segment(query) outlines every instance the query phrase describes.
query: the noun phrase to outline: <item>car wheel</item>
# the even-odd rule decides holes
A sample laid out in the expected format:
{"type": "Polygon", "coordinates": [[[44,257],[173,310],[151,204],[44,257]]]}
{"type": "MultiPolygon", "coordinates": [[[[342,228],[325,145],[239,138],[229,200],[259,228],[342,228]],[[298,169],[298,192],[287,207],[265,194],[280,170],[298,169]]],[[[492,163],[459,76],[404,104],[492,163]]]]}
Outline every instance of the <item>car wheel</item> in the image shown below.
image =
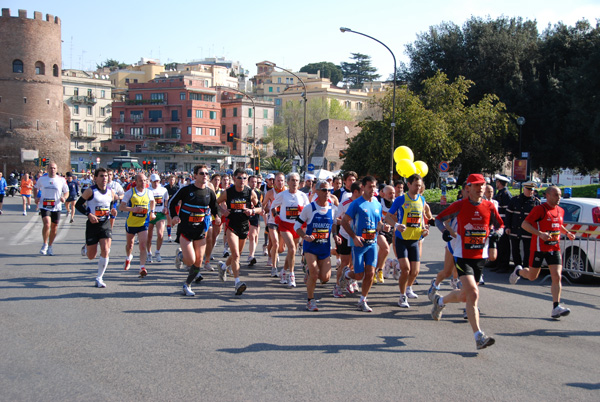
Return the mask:
{"type": "Polygon", "coordinates": [[[573,282],[578,283],[584,283],[589,280],[589,276],[584,274],[586,272],[591,271],[591,267],[588,261],[586,254],[577,247],[573,247],[566,250],[565,255],[565,260],[563,263],[563,275],[573,282]]]}

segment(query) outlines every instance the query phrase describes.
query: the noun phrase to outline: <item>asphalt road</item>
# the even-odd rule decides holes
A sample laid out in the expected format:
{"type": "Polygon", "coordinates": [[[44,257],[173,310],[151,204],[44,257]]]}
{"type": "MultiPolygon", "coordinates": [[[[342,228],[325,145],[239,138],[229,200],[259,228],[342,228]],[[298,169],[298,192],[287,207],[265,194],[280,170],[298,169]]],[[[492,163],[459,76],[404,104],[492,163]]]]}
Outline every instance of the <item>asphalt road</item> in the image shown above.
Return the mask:
{"type": "MultiPolygon", "coordinates": [[[[462,305],[448,305],[441,322],[432,321],[426,293],[429,281],[441,267],[443,242],[436,231],[425,242],[417,299],[408,310],[397,307],[399,291],[393,280],[375,286],[368,298],[373,314],[356,311],[357,295],[334,300],[331,283],[317,288],[319,312],[307,312],[302,274],[298,274],[298,289],[289,290],[270,277],[263,256],[255,268],[241,270],[249,289],[240,297],[234,297],[233,281],[220,282],[216,273],[205,273],[205,281],[194,287],[197,297],[181,296],[181,285],[186,275],[172,266],[177,245],[165,243],[162,263],[149,265],[146,279],[137,279],[137,257],[131,271],[124,272],[124,221],[117,219],[105,290],[93,287],[97,264],[80,256],[84,233],[84,219],[80,214],[73,225],[63,218],[53,256],[41,256],[41,219],[34,213],[22,217],[18,198],[6,198],[0,224],[0,401],[59,400],[63,401],[212,400],[378,400],[598,400],[600,385],[598,374],[600,342],[599,285],[563,287],[563,303],[572,309],[571,315],[559,321],[550,319],[551,303],[549,281],[509,285],[506,274],[487,273],[480,304],[482,329],[497,340],[493,347],[477,352],[469,325],[462,317],[462,305]]],[[[443,295],[450,287],[444,282],[443,295]]],[[[214,254],[220,257],[222,246],[214,254]]]]}

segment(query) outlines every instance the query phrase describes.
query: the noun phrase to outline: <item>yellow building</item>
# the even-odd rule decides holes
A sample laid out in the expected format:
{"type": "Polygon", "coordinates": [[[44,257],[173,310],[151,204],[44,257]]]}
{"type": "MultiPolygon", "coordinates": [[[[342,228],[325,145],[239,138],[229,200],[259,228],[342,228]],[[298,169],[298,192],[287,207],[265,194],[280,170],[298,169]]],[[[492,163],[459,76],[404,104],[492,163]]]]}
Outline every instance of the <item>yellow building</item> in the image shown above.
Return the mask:
{"type": "Polygon", "coordinates": [[[158,61],[149,59],[142,58],[136,65],[132,65],[124,69],[115,70],[109,73],[110,81],[114,88],[113,91],[113,98],[120,101],[122,96],[124,96],[127,92],[129,83],[145,83],[150,81],[160,74],[165,71],[164,65],[160,65],[158,61]]]}

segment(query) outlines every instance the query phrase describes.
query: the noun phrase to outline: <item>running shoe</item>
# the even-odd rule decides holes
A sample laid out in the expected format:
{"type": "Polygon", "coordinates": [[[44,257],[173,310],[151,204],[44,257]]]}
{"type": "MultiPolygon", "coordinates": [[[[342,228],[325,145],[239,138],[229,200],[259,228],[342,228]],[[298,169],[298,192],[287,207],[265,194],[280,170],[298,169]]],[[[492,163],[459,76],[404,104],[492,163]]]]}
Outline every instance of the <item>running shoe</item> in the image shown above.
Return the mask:
{"type": "Polygon", "coordinates": [[[341,288],[336,284],[334,287],[333,292],[334,299],[335,298],[341,298],[345,297],[345,295],[341,288]]]}
{"type": "Polygon", "coordinates": [[[380,284],[384,284],[385,280],[384,279],[383,270],[379,270],[376,275],[377,283],[380,284]]]}
{"type": "Polygon", "coordinates": [[[223,258],[227,258],[231,255],[230,254],[228,250],[224,250],[222,258],[223,256],[223,258]]]}
{"type": "Polygon", "coordinates": [[[243,282],[238,282],[235,286],[235,295],[237,296],[242,295],[242,294],[246,289],[247,287],[245,283],[243,282]]]}
{"type": "Polygon", "coordinates": [[[312,299],[307,302],[307,304],[306,309],[309,311],[318,311],[318,308],[314,299],[312,299]]]}
{"type": "Polygon", "coordinates": [[[127,271],[130,267],[130,265],[131,261],[126,259],[125,263],[124,261],[124,266],[123,266],[125,271],[127,271]]]}
{"type": "Polygon", "coordinates": [[[363,301],[359,301],[357,305],[357,307],[359,311],[367,312],[371,312],[374,310],[368,306],[367,301],[365,298],[363,301]]]}
{"type": "Polygon", "coordinates": [[[433,304],[432,308],[431,313],[432,318],[436,321],[439,321],[441,318],[443,313],[442,312],[445,307],[445,305],[440,306],[439,303],[439,299],[442,297],[438,294],[436,294],[433,300],[433,304]]]}
{"type": "Polygon", "coordinates": [[[265,244],[263,247],[263,254],[264,256],[268,256],[267,246],[265,244]]]}
{"type": "Polygon", "coordinates": [[[74,222],[74,218],[73,217],[70,219],[70,223],[73,223],[74,222]]]}
{"type": "Polygon", "coordinates": [[[227,268],[224,262],[220,261],[222,262],[219,262],[219,269],[218,267],[219,275],[219,279],[223,282],[227,280],[227,268]]]}
{"type": "Polygon", "coordinates": [[[551,315],[552,318],[557,319],[564,316],[568,316],[571,312],[569,308],[566,308],[560,305],[556,306],[558,307],[553,308],[551,315]]]}
{"type": "Polygon", "coordinates": [[[346,276],[346,273],[350,271],[349,267],[347,267],[342,270],[341,277],[339,280],[339,286],[342,290],[343,289],[349,288],[349,280],[346,276]]]}
{"type": "Polygon", "coordinates": [[[211,266],[210,262],[206,262],[204,265],[204,269],[207,271],[214,271],[215,269],[211,266]]]}
{"type": "Polygon", "coordinates": [[[419,297],[418,296],[412,289],[412,287],[407,287],[406,293],[407,297],[411,299],[415,299],[419,297]]]}
{"type": "Polygon", "coordinates": [[[283,268],[280,272],[280,284],[286,284],[288,283],[287,276],[288,276],[285,270],[283,268]]]}
{"type": "Polygon", "coordinates": [[[402,308],[409,308],[410,306],[406,295],[401,295],[398,302],[398,306],[402,308]]]}
{"type": "Polygon", "coordinates": [[[346,291],[350,294],[354,294],[355,291],[353,282],[350,278],[350,280],[348,280],[346,287],[346,291]]]}
{"type": "Polygon", "coordinates": [[[493,345],[495,344],[495,339],[491,337],[486,336],[484,333],[480,333],[482,334],[476,339],[476,344],[477,350],[483,349],[493,345]]]}
{"type": "Polygon", "coordinates": [[[146,262],[148,263],[152,263],[152,261],[153,255],[151,253],[147,253],[147,258],[146,262]]]}
{"type": "Polygon", "coordinates": [[[478,285],[481,286],[485,286],[485,282],[483,273],[482,272],[478,285]]]}
{"type": "Polygon", "coordinates": [[[162,262],[162,259],[159,251],[157,251],[156,250],[155,255],[156,262],[162,262]]]}
{"type": "Polygon", "coordinates": [[[451,288],[454,290],[456,290],[460,287],[458,286],[459,280],[456,278],[451,278],[450,281],[451,288]]]}
{"type": "Polygon", "coordinates": [[[27,212],[25,211],[23,211],[23,216],[27,216],[27,212]]]}
{"type": "Polygon", "coordinates": [[[430,287],[428,290],[428,298],[432,303],[435,296],[438,292],[439,290],[439,286],[435,286],[435,279],[432,279],[430,287]]]}
{"type": "Polygon", "coordinates": [[[290,273],[289,276],[287,287],[290,288],[296,288],[295,274],[294,273],[290,273]]]}
{"type": "Polygon", "coordinates": [[[227,266],[227,273],[231,276],[233,276],[233,273],[232,266],[227,266]]]}
{"type": "Polygon", "coordinates": [[[271,267],[271,272],[270,276],[273,277],[278,277],[278,272],[277,268],[271,267]]]}
{"type": "Polygon", "coordinates": [[[253,266],[253,265],[257,264],[257,261],[255,257],[253,256],[249,256],[248,259],[249,260],[248,263],[249,266],[253,266]]]}
{"type": "Polygon", "coordinates": [[[199,283],[204,279],[201,273],[199,271],[198,273],[194,279],[195,284],[196,283],[199,283]]]}
{"type": "Polygon", "coordinates": [[[44,244],[40,250],[40,254],[43,255],[47,255],[48,249],[48,245],[46,244],[44,244]]]}
{"type": "Polygon", "coordinates": [[[515,285],[518,281],[520,278],[520,276],[518,274],[519,271],[523,269],[521,265],[517,265],[514,270],[511,274],[509,278],[509,280],[510,284],[515,285]]]}
{"type": "Polygon", "coordinates": [[[87,254],[86,245],[84,244],[81,249],[81,254],[84,258],[87,254]]]}
{"type": "Polygon", "coordinates": [[[173,240],[171,236],[168,236],[168,242],[171,243],[173,242],[173,240]]]}
{"type": "Polygon", "coordinates": [[[179,270],[182,268],[183,262],[183,254],[181,248],[178,248],[175,258],[175,268],[179,270]]]}
{"type": "Polygon", "coordinates": [[[27,205],[27,208],[28,210],[31,209],[31,205],[27,205]]]}
{"type": "Polygon", "coordinates": [[[139,277],[142,278],[146,277],[148,273],[146,269],[144,267],[140,269],[139,273],[139,277]]]}
{"type": "Polygon", "coordinates": [[[101,288],[106,288],[106,284],[104,283],[102,279],[98,278],[96,278],[95,283],[96,287],[101,288]]]}
{"type": "Polygon", "coordinates": [[[47,251],[47,255],[54,256],[54,255],[53,251],[52,246],[48,246],[47,251]]]}
{"type": "Polygon", "coordinates": [[[360,289],[359,288],[358,281],[354,280],[352,280],[351,284],[353,288],[353,289],[355,292],[359,292],[360,289]]]}
{"type": "Polygon", "coordinates": [[[191,290],[190,286],[186,283],[184,283],[183,286],[183,294],[187,296],[195,296],[195,293],[191,290]]]}
{"type": "Polygon", "coordinates": [[[393,272],[393,277],[396,281],[399,280],[400,276],[400,270],[399,263],[398,265],[394,265],[393,272]]]}

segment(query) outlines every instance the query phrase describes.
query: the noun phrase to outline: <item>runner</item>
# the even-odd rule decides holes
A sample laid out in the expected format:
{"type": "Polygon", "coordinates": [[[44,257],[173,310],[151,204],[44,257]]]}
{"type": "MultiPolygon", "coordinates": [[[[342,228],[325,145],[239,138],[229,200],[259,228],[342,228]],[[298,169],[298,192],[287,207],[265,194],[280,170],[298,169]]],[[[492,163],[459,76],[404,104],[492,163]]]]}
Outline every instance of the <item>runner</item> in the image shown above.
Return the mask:
{"type": "MultiPolygon", "coordinates": [[[[390,246],[393,242],[395,237],[394,232],[391,230],[387,232],[382,231],[378,232],[377,240],[378,248],[378,257],[376,269],[376,273],[374,279],[374,283],[383,284],[384,280],[383,269],[390,250],[390,246]]],[[[393,186],[387,185],[381,190],[379,200],[382,206],[382,214],[385,223],[385,218],[395,199],[395,190],[393,186]]]]}
{"type": "Polygon", "coordinates": [[[442,316],[442,311],[446,304],[453,303],[466,302],[467,317],[473,331],[478,350],[491,346],[495,343],[495,339],[484,334],[480,329],[478,304],[479,292],[477,285],[488,254],[487,239],[491,224],[500,229],[503,224],[498,212],[490,201],[483,199],[485,187],[485,180],[482,174],[470,174],[466,182],[469,187],[469,197],[453,203],[436,217],[436,225],[442,232],[449,230],[450,236],[459,239],[459,247],[454,248],[454,255],[456,259],[456,268],[462,285],[461,289],[453,291],[444,297],[436,293],[433,298],[431,314],[434,320],[439,321],[442,316]],[[444,226],[444,222],[457,218],[457,231],[444,226]]]}
{"type": "Polygon", "coordinates": [[[236,295],[241,295],[247,288],[246,284],[239,279],[240,267],[240,257],[248,235],[249,229],[249,218],[254,215],[260,213],[260,204],[255,192],[246,185],[248,178],[244,168],[239,168],[234,171],[235,184],[221,193],[216,203],[226,203],[227,209],[227,222],[225,231],[225,235],[231,254],[226,263],[220,262],[219,276],[222,281],[226,280],[228,267],[231,267],[235,281],[235,287],[236,295]]]}
{"type": "MultiPolygon", "coordinates": [[[[208,271],[214,271],[214,268],[210,265],[210,261],[214,258],[211,255],[215,245],[218,237],[221,232],[221,228],[223,223],[221,218],[219,225],[211,224],[208,230],[206,237],[205,261],[204,265],[204,269],[208,271]]],[[[217,198],[219,197],[222,191],[221,186],[220,188],[221,176],[217,173],[211,177],[210,183],[207,183],[207,187],[211,187],[215,193],[217,198]]]]}
{"type": "Polygon", "coordinates": [[[561,197],[561,190],[555,186],[550,186],[546,191],[546,202],[533,208],[521,225],[524,230],[532,234],[529,262],[529,268],[524,268],[518,265],[510,276],[510,283],[514,285],[522,277],[532,281],[536,279],[539,275],[543,261],[546,260],[549,267],[552,281],[551,290],[553,302],[551,317],[557,319],[570,314],[570,309],[560,305],[561,289],[562,263],[560,245],[560,234],[564,233],[571,240],[575,240],[575,235],[567,230],[563,223],[564,211],[559,205],[561,197]]]}
{"type": "Polygon", "coordinates": [[[4,177],[3,176],[2,172],[0,172],[0,215],[2,215],[2,209],[3,201],[5,194],[7,186],[7,183],[4,177]]]}
{"type": "Polygon", "coordinates": [[[413,291],[412,286],[420,270],[420,263],[419,240],[428,235],[429,229],[425,222],[424,210],[425,200],[423,196],[418,193],[423,185],[422,177],[416,173],[407,178],[408,192],[396,198],[385,218],[386,224],[395,225],[396,256],[400,264],[401,275],[399,279],[400,297],[397,305],[403,308],[409,308],[408,298],[415,299],[419,296],[413,291]]]}
{"type": "MultiPolygon", "coordinates": [[[[248,237],[249,241],[249,253],[247,261],[249,266],[254,266],[257,262],[255,255],[255,251],[257,247],[259,238],[260,228],[260,217],[262,214],[262,208],[260,212],[250,217],[249,222],[250,225],[248,237]]],[[[257,177],[253,175],[248,178],[248,184],[251,190],[252,190],[256,193],[258,201],[261,201],[262,195],[257,185],[258,185],[257,177]]]]}
{"type": "Polygon", "coordinates": [[[352,184],[358,180],[358,176],[356,172],[352,171],[346,171],[343,176],[343,182],[344,186],[333,192],[340,202],[344,201],[342,199],[344,193],[351,193],[351,188],[352,184]]]}
{"type": "MultiPolygon", "coordinates": [[[[167,190],[170,199],[171,199],[178,190],[179,190],[179,186],[177,184],[177,179],[175,175],[170,175],[168,179],[168,183],[164,186],[167,190]]],[[[173,242],[172,235],[172,222],[168,207],[165,210],[167,218],[167,230],[168,240],[170,243],[173,242]]]]}
{"type": "Polygon", "coordinates": [[[216,197],[213,190],[207,187],[209,175],[207,165],[200,164],[195,166],[193,171],[195,180],[193,184],[181,187],[174,195],[169,202],[169,213],[172,217],[172,225],[178,225],[176,241],[180,243],[183,264],[189,267],[189,274],[183,286],[183,293],[188,296],[195,296],[190,284],[195,280],[199,283],[203,278],[199,271],[202,263],[207,242],[206,234],[211,224],[211,214],[215,225],[221,225],[216,197]]]}
{"type": "Polygon", "coordinates": [[[274,215],[271,211],[271,205],[278,194],[286,190],[285,185],[285,175],[282,173],[276,173],[278,174],[271,179],[267,176],[268,180],[273,182],[274,187],[268,190],[264,198],[264,203],[263,213],[264,213],[269,236],[268,249],[269,262],[268,265],[271,269],[271,277],[278,277],[278,271],[277,266],[279,259],[279,255],[283,250],[283,243],[280,238],[279,228],[274,215]]]}
{"type": "Polygon", "coordinates": [[[299,185],[300,179],[298,173],[290,173],[287,177],[288,190],[283,191],[277,194],[270,208],[279,229],[280,236],[287,248],[287,255],[281,275],[281,284],[287,284],[288,288],[295,288],[296,284],[294,271],[295,257],[300,237],[294,229],[294,225],[303,208],[310,203],[306,194],[299,191],[299,185]]]}
{"type": "Polygon", "coordinates": [[[318,190],[318,194],[317,199],[302,210],[298,219],[294,224],[294,228],[299,237],[303,238],[303,250],[307,265],[307,310],[312,311],[319,311],[313,296],[318,278],[323,284],[329,282],[331,271],[331,248],[330,239],[336,208],[329,200],[329,184],[325,181],[319,180],[316,185],[318,190]],[[306,223],[306,230],[301,228],[306,223]]]}
{"type": "MultiPolygon", "coordinates": [[[[269,207],[266,204],[266,197],[268,192],[273,188],[274,184],[274,180],[275,176],[272,174],[267,174],[267,175],[264,181],[261,185],[260,188],[263,198],[261,202],[265,207],[269,207]]],[[[263,216],[265,223],[265,228],[263,238],[263,256],[269,256],[269,226],[267,222],[267,218],[269,214],[268,209],[266,213],[263,209],[263,216]]]]}
{"type": "MultiPolygon", "coordinates": [[[[122,185],[118,181],[114,180],[114,170],[110,168],[107,170],[108,176],[108,180],[107,187],[115,192],[117,198],[114,203],[114,208],[116,212],[120,202],[124,196],[124,191],[122,185]]],[[[111,213],[110,217],[110,221],[111,229],[114,227],[114,223],[117,215],[112,215],[111,213]]]]}
{"type": "Polygon", "coordinates": [[[150,221],[148,227],[147,254],[147,262],[152,263],[153,258],[152,251],[152,244],[153,232],[155,225],[157,230],[156,251],[155,256],[156,262],[162,262],[160,252],[163,242],[169,196],[167,189],[160,184],[160,176],[157,174],[152,174],[150,179],[151,185],[149,189],[154,197],[156,218],[150,221]]]}
{"type": "Polygon", "coordinates": [[[86,254],[89,260],[96,259],[98,244],[100,244],[100,258],[99,258],[97,275],[95,279],[95,285],[99,288],[107,287],[103,280],[103,276],[109,263],[109,256],[112,238],[112,229],[110,223],[110,215],[116,215],[114,203],[118,198],[114,191],[108,188],[107,189],[108,177],[107,169],[101,167],[95,170],[94,177],[95,184],[84,191],[77,201],[75,207],[78,211],[87,217],[85,237],[86,249],[86,254]]]}
{"type": "Polygon", "coordinates": [[[23,215],[27,217],[27,210],[29,210],[31,206],[31,199],[32,191],[34,186],[33,181],[29,178],[29,174],[25,173],[21,180],[20,188],[20,192],[22,197],[23,207],[23,215]]]}
{"type": "Polygon", "coordinates": [[[128,271],[133,257],[133,253],[134,239],[137,233],[139,242],[140,260],[140,267],[139,276],[142,278],[147,275],[147,271],[145,267],[147,255],[146,247],[149,221],[155,219],[154,209],[155,205],[155,201],[150,192],[146,187],[147,180],[145,174],[139,172],[135,177],[135,186],[126,191],[119,207],[121,211],[129,213],[126,223],[126,260],[124,264],[124,269],[128,271]]]}
{"type": "Polygon", "coordinates": [[[352,250],[354,272],[351,272],[349,266],[344,269],[339,285],[344,289],[349,279],[362,280],[362,294],[358,303],[358,309],[365,312],[373,312],[367,303],[367,297],[373,281],[377,259],[377,245],[376,234],[377,230],[390,231],[390,226],[382,223],[382,210],[381,205],[374,196],[374,191],[377,185],[376,179],[371,176],[366,176],[362,179],[363,195],[351,203],[342,220],[342,226],[353,241],[352,250]]]}
{"type": "Polygon", "coordinates": [[[48,165],[48,174],[39,178],[35,185],[36,193],[36,204],[39,204],[39,209],[43,222],[42,236],[43,240],[43,245],[40,250],[40,254],[45,255],[54,255],[52,245],[56,236],[62,208],[62,204],[66,199],[69,192],[65,179],[57,174],[57,164],[51,161],[48,165]]]}

